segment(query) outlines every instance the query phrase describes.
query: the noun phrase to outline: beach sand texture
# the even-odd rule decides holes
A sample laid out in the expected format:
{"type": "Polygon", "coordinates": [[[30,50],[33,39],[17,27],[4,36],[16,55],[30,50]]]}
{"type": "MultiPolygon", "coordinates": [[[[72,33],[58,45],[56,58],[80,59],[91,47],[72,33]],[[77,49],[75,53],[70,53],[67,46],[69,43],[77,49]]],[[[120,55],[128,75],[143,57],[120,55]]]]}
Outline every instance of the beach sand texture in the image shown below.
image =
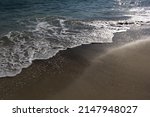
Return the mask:
{"type": "Polygon", "coordinates": [[[114,38],[114,42],[109,44],[95,44],[85,45],[64,51],[60,51],[57,55],[52,58],[48,60],[38,60],[34,61],[32,65],[28,68],[23,70],[21,73],[14,77],[10,78],[0,78],[0,99],[150,99],[150,53],[150,40],[148,35],[146,36],[149,32],[138,30],[140,31],[134,30],[124,33],[120,33],[116,34],[114,38]],[[129,42],[135,39],[136,41],[129,42]],[[136,40],[141,38],[142,40],[136,40]]]}
{"type": "Polygon", "coordinates": [[[64,99],[117,99],[150,99],[150,94],[149,90],[150,82],[149,77],[150,79],[150,61],[149,63],[150,58],[149,54],[150,50],[150,46],[149,48],[150,43],[149,39],[147,40],[137,41],[119,48],[110,51],[94,60],[93,64],[87,69],[86,70],[83,75],[81,75],[79,79],[78,79],[68,88],[60,94],[57,95],[58,99],[62,99],[58,95],[63,96],[64,99]]]}

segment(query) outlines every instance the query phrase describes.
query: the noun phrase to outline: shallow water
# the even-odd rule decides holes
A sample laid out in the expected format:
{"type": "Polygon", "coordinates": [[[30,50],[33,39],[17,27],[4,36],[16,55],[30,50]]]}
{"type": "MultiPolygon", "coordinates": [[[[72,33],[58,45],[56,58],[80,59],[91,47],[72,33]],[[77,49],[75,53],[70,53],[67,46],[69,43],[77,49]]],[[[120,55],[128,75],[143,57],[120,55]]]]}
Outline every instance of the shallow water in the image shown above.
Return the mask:
{"type": "Polygon", "coordinates": [[[0,0],[0,64],[0,77],[13,76],[21,72],[22,68],[28,67],[34,59],[47,59],[54,56],[55,54],[61,50],[64,50],[68,48],[72,48],[83,44],[98,43],[111,43],[115,32],[122,32],[131,28],[129,27],[136,26],[145,25],[150,23],[150,1],[146,0],[93,0],[30,0],[0,0]]]}

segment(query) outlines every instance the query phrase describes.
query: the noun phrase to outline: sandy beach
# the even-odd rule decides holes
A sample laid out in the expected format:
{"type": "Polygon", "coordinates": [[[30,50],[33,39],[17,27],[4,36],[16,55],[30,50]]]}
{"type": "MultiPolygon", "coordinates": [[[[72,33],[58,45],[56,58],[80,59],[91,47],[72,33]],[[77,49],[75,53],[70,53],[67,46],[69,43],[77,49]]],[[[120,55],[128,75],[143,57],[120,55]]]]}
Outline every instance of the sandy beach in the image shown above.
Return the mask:
{"type": "Polygon", "coordinates": [[[61,51],[55,56],[47,60],[38,60],[34,61],[30,67],[23,69],[21,73],[14,77],[0,78],[0,99],[105,99],[141,99],[150,99],[150,62],[149,63],[150,57],[150,41],[149,28],[140,28],[138,29],[133,29],[126,32],[116,33],[113,39],[113,43],[101,44],[94,44],[84,45],[74,48],[61,51]]]}

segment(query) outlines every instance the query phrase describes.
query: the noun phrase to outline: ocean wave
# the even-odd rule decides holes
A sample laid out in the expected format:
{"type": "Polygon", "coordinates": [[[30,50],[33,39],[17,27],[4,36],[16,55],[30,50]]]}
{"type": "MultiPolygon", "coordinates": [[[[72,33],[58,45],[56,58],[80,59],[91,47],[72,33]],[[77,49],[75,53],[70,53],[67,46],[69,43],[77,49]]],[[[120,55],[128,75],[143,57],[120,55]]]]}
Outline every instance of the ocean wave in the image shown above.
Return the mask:
{"type": "Polygon", "coordinates": [[[31,65],[33,60],[40,59],[47,59],[52,57],[56,55],[60,50],[64,50],[68,48],[72,48],[83,44],[98,43],[111,43],[115,32],[123,32],[129,29],[130,29],[131,26],[136,25],[143,25],[141,24],[145,22],[127,20],[119,21],[102,21],[96,20],[90,21],[74,20],[68,19],[61,17],[46,17],[42,18],[38,18],[21,21],[19,22],[27,27],[25,31],[18,32],[20,31],[14,31],[10,32],[6,35],[0,38],[0,77],[13,76],[14,76],[20,73],[22,69],[27,67],[31,65]]]}
{"type": "Polygon", "coordinates": [[[149,23],[150,21],[150,7],[135,7],[137,8],[132,8],[128,11],[131,13],[127,16],[129,16],[132,18],[129,20],[136,22],[141,21],[145,23],[149,23]]]}

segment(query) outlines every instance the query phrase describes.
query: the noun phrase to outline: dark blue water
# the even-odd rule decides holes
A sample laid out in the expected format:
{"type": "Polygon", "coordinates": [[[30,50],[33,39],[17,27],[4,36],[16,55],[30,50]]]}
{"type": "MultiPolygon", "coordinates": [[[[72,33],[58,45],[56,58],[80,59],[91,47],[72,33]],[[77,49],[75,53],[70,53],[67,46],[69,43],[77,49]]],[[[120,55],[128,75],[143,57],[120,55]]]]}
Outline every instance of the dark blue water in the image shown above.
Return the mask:
{"type": "Polygon", "coordinates": [[[31,64],[33,59],[46,59],[51,57],[55,55],[59,50],[63,50],[74,47],[84,44],[95,43],[111,43],[114,33],[128,30],[131,26],[142,25],[150,22],[150,0],[0,0],[0,77],[8,76],[12,76],[18,74],[22,68],[27,67],[31,64]]]}
{"type": "Polygon", "coordinates": [[[3,32],[7,33],[7,31],[13,30],[20,27],[18,23],[19,20],[32,18],[50,16],[62,16],[71,18],[86,19],[101,19],[106,20],[111,19],[116,20],[125,18],[124,15],[127,12],[126,9],[136,6],[149,6],[150,2],[149,0],[121,0],[123,1],[115,0],[0,0],[0,31],[3,32]]]}

